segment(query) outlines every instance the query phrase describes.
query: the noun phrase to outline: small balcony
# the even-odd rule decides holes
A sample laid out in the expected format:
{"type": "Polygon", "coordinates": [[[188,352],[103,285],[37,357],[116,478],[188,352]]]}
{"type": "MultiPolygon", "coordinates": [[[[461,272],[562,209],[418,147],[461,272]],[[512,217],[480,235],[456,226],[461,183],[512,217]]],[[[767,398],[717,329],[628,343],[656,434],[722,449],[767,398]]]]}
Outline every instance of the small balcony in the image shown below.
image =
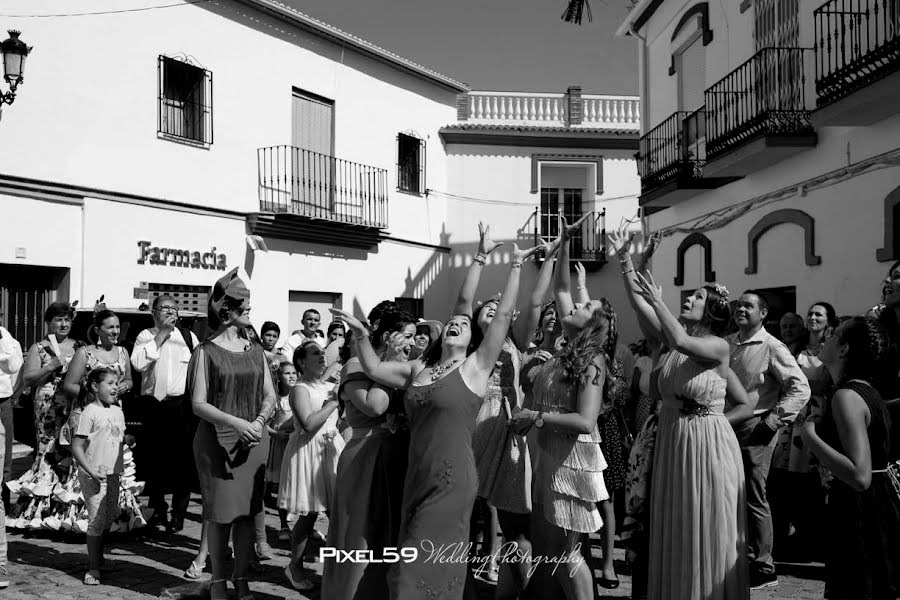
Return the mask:
{"type": "Polygon", "coordinates": [[[707,136],[705,174],[718,177],[743,176],[775,164],[816,145],[817,137],[811,122],[806,100],[806,71],[804,61],[809,53],[803,48],[765,48],[705,91],[707,136]]]}
{"type": "Polygon", "coordinates": [[[388,170],[345,160],[292,146],[277,146],[258,149],[258,167],[260,212],[248,218],[253,234],[360,248],[368,248],[377,244],[388,223],[388,170]]]}
{"type": "Polygon", "coordinates": [[[812,115],[816,126],[866,126],[900,112],[900,104],[896,101],[900,94],[900,0],[830,0],[814,11],[815,39],[815,85],[817,110],[812,115]]]}
{"type": "MultiPolygon", "coordinates": [[[[605,210],[599,211],[590,211],[580,229],[570,239],[570,261],[582,263],[587,271],[597,271],[606,263],[606,241],[605,210]]],[[[534,225],[534,241],[535,245],[545,242],[549,243],[559,237],[559,217],[564,216],[570,224],[576,221],[586,214],[576,206],[567,205],[560,208],[544,206],[536,207],[533,217],[534,225]]]]}
{"type": "Polygon", "coordinates": [[[641,196],[639,202],[646,212],[651,213],[692,197],[706,190],[713,189],[734,181],[736,177],[709,178],[704,176],[706,128],[706,111],[704,107],[694,112],[678,111],[640,138],[638,168],[641,179],[641,196]]]}
{"type": "Polygon", "coordinates": [[[466,119],[469,123],[480,124],[561,127],[576,128],[640,129],[640,106],[638,97],[582,94],[571,87],[568,93],[511,92],[468,92],[466,100],[467,104],[466,119]]]}

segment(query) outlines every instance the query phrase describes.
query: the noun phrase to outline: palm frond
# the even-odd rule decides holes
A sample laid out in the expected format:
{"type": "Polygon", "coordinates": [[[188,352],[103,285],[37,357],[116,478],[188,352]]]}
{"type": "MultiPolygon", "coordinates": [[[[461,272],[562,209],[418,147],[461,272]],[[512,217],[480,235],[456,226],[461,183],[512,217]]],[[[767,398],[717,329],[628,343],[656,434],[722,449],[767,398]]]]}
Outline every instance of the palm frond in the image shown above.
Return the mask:
{"type": "Polygon", "coordinates": [[[586,13],[588,22],[592,22],[592,16],[590,6],[588,0],[570,0],[568,5],[561,18],[563,21],[573,23],[580,25],[582,21],[582,16],[586,13]]]}

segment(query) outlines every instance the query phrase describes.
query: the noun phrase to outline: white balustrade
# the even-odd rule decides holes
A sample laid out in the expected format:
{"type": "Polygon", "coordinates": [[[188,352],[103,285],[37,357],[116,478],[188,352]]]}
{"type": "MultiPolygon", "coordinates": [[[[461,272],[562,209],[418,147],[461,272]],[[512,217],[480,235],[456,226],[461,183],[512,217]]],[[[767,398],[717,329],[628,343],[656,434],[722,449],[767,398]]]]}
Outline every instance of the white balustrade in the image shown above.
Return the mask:
{"type": "MultiPolygon", "coordinates": [[[[516,92],[476,92],[468,94],[469,108],[468,122],[476,123],[518,125],[567,126],[568,118],[568,98],[566,94],[516,92]]],[[[573,128],[611,128],[640,130],[640,111],[639,98],[632,96],[582,95],[583,108],[581,124],[569,126],[573,128]]]]}

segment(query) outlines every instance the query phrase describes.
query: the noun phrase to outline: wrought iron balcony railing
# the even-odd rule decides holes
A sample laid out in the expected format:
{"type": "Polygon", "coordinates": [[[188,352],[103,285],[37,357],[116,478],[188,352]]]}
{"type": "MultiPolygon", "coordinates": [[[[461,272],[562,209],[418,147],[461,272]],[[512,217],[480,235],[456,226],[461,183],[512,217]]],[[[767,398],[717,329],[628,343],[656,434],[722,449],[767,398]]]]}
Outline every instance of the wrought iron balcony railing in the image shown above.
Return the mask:
{"type": "MultiPolygon", "coordinates": [[[[589,212],[579,231],[572,235],[570,245],[570,260],[588,263],[606,263],[606,245],[605,210],[599,211],[593,211],[589,212]]],[[[534,214],[534,237],[535,245],[545,242],[549,243],[559,237],[559,215],[565,216],[570,223],[582,217],[584,213],[579,211],[575,212],[541,207],[536,207],[534,214]]]]}
{"type": "Polygon", "coordinates": [[[805,48],[765,48],[705,91],[707,136],[706,153],[710,161],[751,140],[766,135],[804,134],[813,132],[805,99],[806,76],[803,63],[805,48]]]}
{"type": "Polygon", "coordinates": [[[388,187],[387,170],[346,160],[291,146],[277,146],[258,149],[260,211],[295,214],[313,218],[366,227],[386,228],[388,220],[388,187]]]}
{"type": "Polygon", "coordinates": [[[817,106],[825,106],[900,69],[900,0],[830,0],[814,11],[815,31],[815,84],[817,96],[817,106]]]}
{"type": "Polygon", "coordinates": [[[641,179],[642,193],[683,177],[697,178],[701,175],[700,170],[702,159],[699,142],[705,135],[705,108],[694,112],[678,111],[640,138],[638,168],[641,179]]]}

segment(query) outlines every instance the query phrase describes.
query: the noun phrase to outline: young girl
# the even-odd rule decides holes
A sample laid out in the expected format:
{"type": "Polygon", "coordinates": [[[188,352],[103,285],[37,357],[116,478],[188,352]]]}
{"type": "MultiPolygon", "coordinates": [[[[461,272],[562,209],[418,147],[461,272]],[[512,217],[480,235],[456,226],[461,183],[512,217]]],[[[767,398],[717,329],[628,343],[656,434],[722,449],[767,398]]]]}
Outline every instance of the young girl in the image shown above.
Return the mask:
{"type": "Polygon", "coordinates": [[[71,424],[74,435],[72,443],[72,453],[79,466],[79,480],[87,509],[89,522],[87,531],[88,569],[82,582],[87,585],[100,585],[100,568],[103,562],[103,534],[107,527],[113,523],[118,515],[119,477],[123,470],[123,446],[125,426],[124,414],[116,401],[117,372],[112,369],[103,367],[92,370],[87,378],[85,402],[77,422],[71,424]]]}
{"type": "MultiPolygon", "coordinates": [[[[279,401],[276,405],[275,413],[268,426],[271,439],[269,459],[267,465],[267,480],[270,487],[269,493],[277,492],[280,481],[280,473],[286,446],[290,435],[294,430],[290,401],[290,394],[298,379],[296,367],[291,362],[282,362],[279,367],[277,380],[279,401]]],[[[283,509],[278,509],[281,526],[279,541],[289,541],[291,533],[288,527],[287,518],[288,512],[283,509]]]]}
{"type": "Polygon", "coordinates": [[[313,584],[303,575],[302,560],[308,538],[312,533],[319,512],[327,511],[335,490],[338,458],[346,443],[337,430],[338,402],[331,391],[333,387],[320,380],[326,368],[324,350],[317,342],[307,341],[294,352],[293,364],[302,374],[300,382],[291,390],[289,400],[294,422],[294,430],[287,443],[281,468],[278,501],[278,508],[298,515],[292,534],[292,557],[285,569],[285,576],[294,588],[303,591],[312,590],[313,584]]]}

